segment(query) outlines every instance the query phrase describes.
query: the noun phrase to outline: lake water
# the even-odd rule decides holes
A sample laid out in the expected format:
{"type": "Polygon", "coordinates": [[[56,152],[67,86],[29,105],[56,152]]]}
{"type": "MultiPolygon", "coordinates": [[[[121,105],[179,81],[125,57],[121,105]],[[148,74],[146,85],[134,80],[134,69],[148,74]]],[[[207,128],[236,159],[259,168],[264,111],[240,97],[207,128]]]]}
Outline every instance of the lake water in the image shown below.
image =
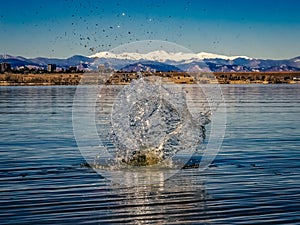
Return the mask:
{"type": "Polygon", "coordinates": [[[185,169],[180,171],[170,179],[154,185],[145,185],[130,187],[112,183],[88,167],[82,165],[86,162],[77,147],[73,132],[72,121],[72,106],[76,87],[0,87],[0,224],[119,224],[285,224],[300,224],[300,85],[221,85],[227,107],[227,126],[223,144],[216,158],[207,170],[200,172],[195,169],[185,169]]]}

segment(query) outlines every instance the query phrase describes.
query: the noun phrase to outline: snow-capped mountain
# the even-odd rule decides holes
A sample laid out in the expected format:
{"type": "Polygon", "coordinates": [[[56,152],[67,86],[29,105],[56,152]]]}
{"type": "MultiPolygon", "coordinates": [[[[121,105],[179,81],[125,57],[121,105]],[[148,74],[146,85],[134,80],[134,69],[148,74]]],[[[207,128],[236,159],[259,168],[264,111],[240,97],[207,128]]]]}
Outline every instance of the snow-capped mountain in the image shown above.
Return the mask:
{"type": "Polygon", "coordinates": [[[0,55],[0,63],[5,62],[10,63],[13,68],[18,66],[39,67],[47,68],[47,64],[54,64],[58,67],[67,68],[71,66],[75,66],[89,70],[97,70],[99,65],[102,64],[116,70],[125,70],[127,71],[131,69],[163,71],[178,70],[184,71],[223,72],[248,72],[289,71],[300,71],[300,56],[290,59],[282,60],[260,59],[255,59],[244,56],[228,56],[202,52],[198,53],[168,52],[161,50],[143,54],[139,53],[123,53],[103,52],[97,53],[91,56],[86,56],[76,55],[65,59],[51,58],[44,58],[40,57],[34,58],[25,58],[21,56],[0,55]]]}
{"type": "Polygon", "coordinates": [[[148,53],[128,52],[121,53],[105,52],[100,52],[90,56],[88,57],[93,58],[110,58],[128,60],[146,60],[162,62],[172,61],[177,62],[184,62],[201,61],[205,59],[216,59],[233,60],[239,58],[250,59],[249,57],[245,56],[228,56],[210,53],[203,52],[197,53],[172,52],[168,52],[163,50],[159,50],[157,51],[153,51],[148,53]]]}

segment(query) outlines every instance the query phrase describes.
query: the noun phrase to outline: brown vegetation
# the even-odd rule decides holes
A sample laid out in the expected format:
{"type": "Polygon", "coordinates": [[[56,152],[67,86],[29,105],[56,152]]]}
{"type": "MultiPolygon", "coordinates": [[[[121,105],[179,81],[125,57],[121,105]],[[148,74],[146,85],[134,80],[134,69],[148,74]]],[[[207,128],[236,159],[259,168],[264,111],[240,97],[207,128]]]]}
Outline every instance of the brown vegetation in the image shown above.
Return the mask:
{"type": "Polygon", "coordinates": [[[6,73],[4,74],[0,74],[0,85],[4,86],[7,85],[60,85],[75,85],[79,84],[80,79],[81,81],[82,74],[74,74],[76,73],[68,74],[63,73],[47,74],[18,74],[6,73]]]}
{"type": "Polygon", "coordinates": [[[214,74],[220,83],[230,84],[231,83],[293,83],[300,79],[300,72],[215,72],[214,74]]]}
{"type": "MultiPolygon", "coordinates": [[[[295,83],[300,82],[300,72],[226,72],[204,73],[169,72],[164,72],[148,73],[146,72],[141,75],[150,80],[153,76],[161,78],[163,83],[189,84],[198,83],[209,83],[232,84],[240,84],[261,83],[265,84],[270,83],[295,83]]],[[[6,73],[4,74],[0,74],[0,85],[54,85],[78,85],[83,75],[82,73],[55,73],[51,74],[47,73],[41,74],[20,74],[6,73]]],[[[134,79],[138,79],[139,75],[134,72],[116,72],[112,74],[102,74],[94,72],[96,73],[86,73],[84,77],[85,81],[85,84],[105,83],[106,84],[129,84],[134,79]]]]}

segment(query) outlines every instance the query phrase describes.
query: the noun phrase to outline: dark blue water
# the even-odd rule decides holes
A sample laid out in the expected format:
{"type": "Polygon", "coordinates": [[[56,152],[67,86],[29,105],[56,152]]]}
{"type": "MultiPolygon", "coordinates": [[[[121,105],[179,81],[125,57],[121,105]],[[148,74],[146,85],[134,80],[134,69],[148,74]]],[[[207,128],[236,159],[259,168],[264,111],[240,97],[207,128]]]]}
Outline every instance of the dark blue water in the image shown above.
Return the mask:
{"type": "Polygon", "coordinates": [[[72,119],[72,104],[76,87],[0,87],[0,224],[45,224],[193,224],[300,224],[300,85],[223,85],[222,88],[227,107],[227,127],[223,145],[213,164],[205,171],[200,173],[195,169],[182,170],[170,179],[154,185],[130,187],[112,183],[96,173],[91,169],[83,165],[85,161],[77,147],[73,134],[72,119]]]}

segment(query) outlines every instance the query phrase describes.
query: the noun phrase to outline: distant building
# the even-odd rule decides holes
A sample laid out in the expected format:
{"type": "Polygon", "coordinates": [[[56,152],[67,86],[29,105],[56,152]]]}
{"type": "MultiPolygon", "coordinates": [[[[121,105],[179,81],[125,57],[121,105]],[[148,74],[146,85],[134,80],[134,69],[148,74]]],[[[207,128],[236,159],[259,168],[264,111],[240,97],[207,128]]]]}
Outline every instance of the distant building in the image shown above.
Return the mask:
{"type": "Polygon", "coordinates": [[[78,70],[76,66],[70,66],[69,68],[69,72],[72,73],[76,73],[78,70]]]}
{"type": "Polygon", "coordinates": [[[11,64],[9,63],[4,62],[0,64],[0,72],[2,73],[7,72],[11,70],[11,64]]]}
{"type": "Polygon", "coordinates": [[[47,69],[48,72],[55,72],[56,70],[56,65],[54,64],[48,64],[47,69]]]}

